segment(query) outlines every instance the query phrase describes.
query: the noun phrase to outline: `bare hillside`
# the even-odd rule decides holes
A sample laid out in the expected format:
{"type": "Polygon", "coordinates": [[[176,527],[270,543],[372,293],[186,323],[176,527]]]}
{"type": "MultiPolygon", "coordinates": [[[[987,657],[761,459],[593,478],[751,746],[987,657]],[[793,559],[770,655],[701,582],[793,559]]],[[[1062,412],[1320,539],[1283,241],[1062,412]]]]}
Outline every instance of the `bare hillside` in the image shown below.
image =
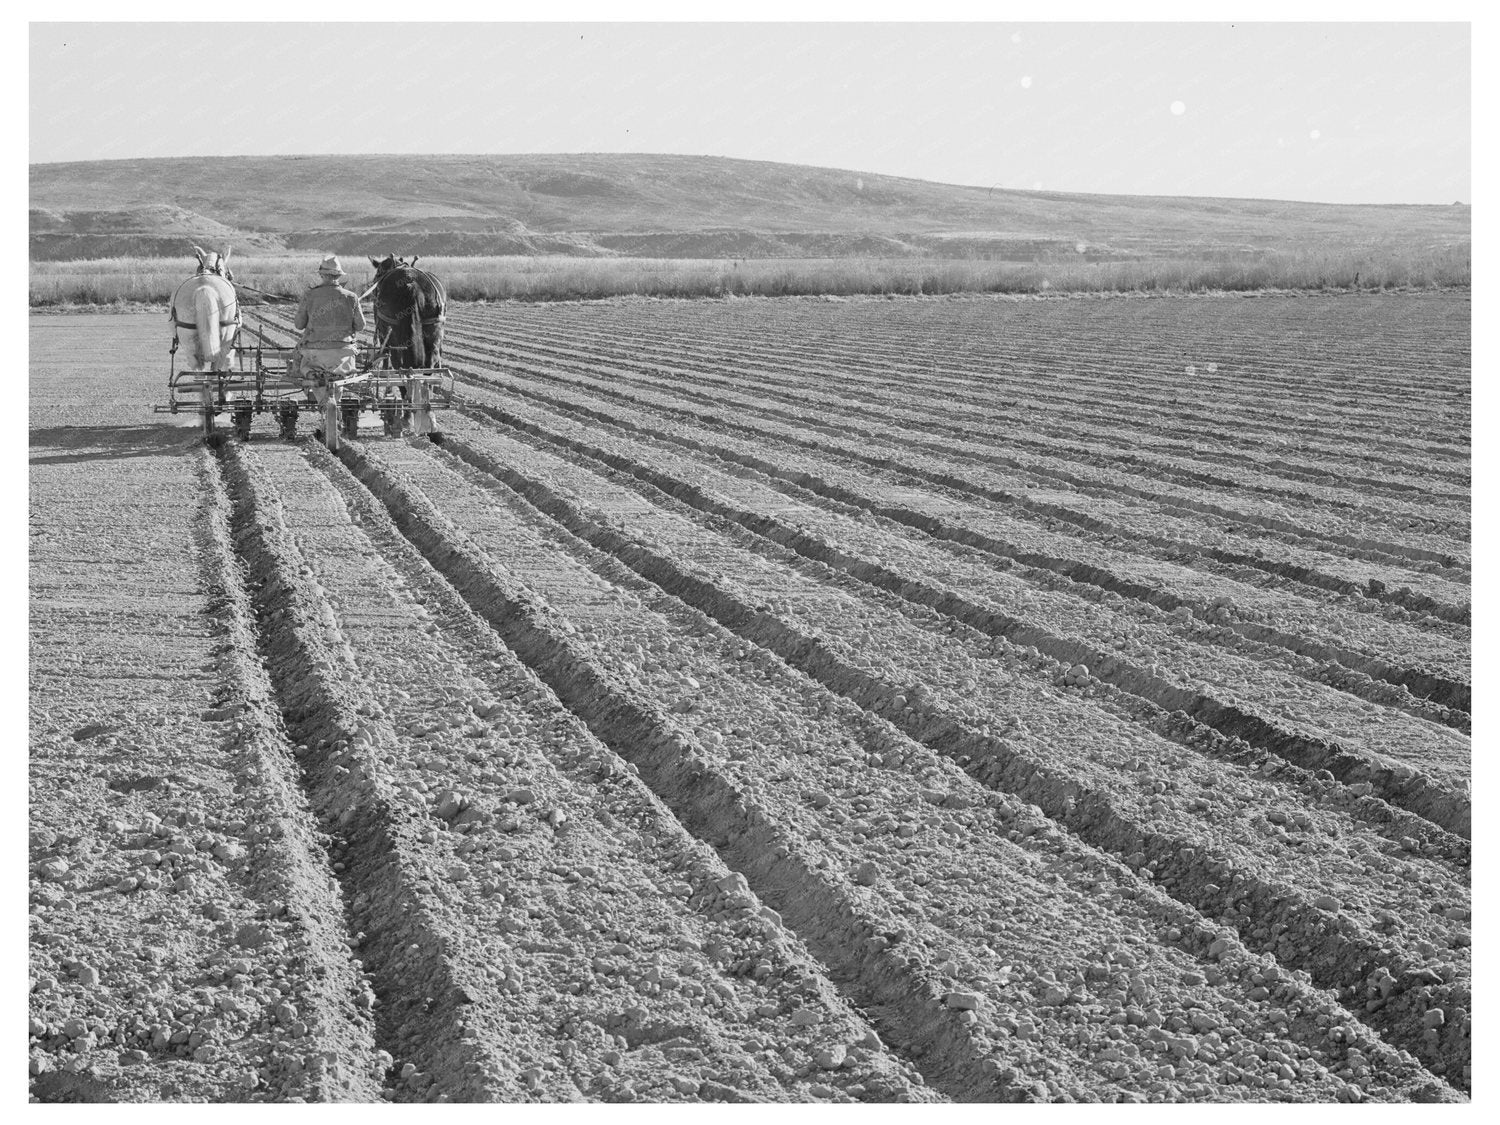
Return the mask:
{"type": "Polygon", "coordinates": [[[976,256],[1023,260],[1082,253],[1099,258],[1205,255],[1326,246],[1438,247],[1466,243],[1471,235],[1469,207],[1349,206],[1258,200],[1087,195],[951,185],[851,171],[712,157],[630,154],[559,155],[289,156],[101,161],[30,166],[30,247],[33,260],[180,253],[185,240],[231,241],[245,250],[330,249],[349,254],[382,247],[429,254],[549,254],[702,257],[814,257],[976,256]]]}

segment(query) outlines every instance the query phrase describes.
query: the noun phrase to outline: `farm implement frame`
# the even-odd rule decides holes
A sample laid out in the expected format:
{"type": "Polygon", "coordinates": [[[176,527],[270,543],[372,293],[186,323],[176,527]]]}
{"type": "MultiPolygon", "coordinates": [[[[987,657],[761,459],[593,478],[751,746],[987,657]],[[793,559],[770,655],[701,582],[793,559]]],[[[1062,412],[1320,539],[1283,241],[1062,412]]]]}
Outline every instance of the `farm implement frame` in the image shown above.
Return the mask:
{"type": "Polygon", "coordinates": [[[176,370],[177,340],[172,343],[167,403],[153,406],[154,413],[199,413],[204,439],[215,440],[217,417],[227,415],[239,440],[248,440],[254,415],[268,412],[276,417],[282,438],[293,440],[301,413],[317,412],[321,437],[330,450],[337,451],[341,434],[354,435],[360,414],[368,410],[380,416],[384,434],[399,437],[409,426],[411,434],[442,440],[432,412],[453,407],[454,377],[448,368],[391,369],[385,350],[371,345],[363,346],[344,368],[329,370],[304,361],[298,373],[295,348],[272,345],[258,328],[254,345],[241,344],[242,329],[237,329],[231,347],[231,367],[227,370],[176,370]]]}

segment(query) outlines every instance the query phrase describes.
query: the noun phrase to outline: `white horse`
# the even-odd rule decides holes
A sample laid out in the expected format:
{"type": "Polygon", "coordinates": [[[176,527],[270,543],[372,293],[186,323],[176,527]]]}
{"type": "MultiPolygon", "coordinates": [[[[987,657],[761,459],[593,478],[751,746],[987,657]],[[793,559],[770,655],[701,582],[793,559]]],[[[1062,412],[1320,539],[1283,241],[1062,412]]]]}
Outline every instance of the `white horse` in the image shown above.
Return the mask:
{"type": "Polygon", "coordinates": [[[226,247],[222,253],[211,254],[194,245],[198,266],[195,274],[178,286],[172,297],[169,314],[180,343],[193,363],[190,369],[225,371],[231,367],[233,340],[241,322],[236,293],[228,266],[230,248],[226,247]]]}

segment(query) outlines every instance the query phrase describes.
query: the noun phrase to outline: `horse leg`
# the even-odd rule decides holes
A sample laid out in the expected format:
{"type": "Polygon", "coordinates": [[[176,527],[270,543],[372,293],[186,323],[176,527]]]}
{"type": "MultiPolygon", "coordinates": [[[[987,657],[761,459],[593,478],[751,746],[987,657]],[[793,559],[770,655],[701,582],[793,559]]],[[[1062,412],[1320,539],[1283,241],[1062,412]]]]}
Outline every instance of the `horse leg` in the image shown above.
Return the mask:
{"type": "Polygon", "coordinates": [[[194,310],[200,356],[205,369],[220,370],[220,341],[222,330],[221,309],[218,294],[205,284],[194,293],[194,310]]]}
{"type": "MultiPolygon", "coordinates": [[[[396,435],[405,434],[409,430],[411,423],[409,375],[404,378],[399,387],[399,394],[402,408],[394,415],[399,419],[399,423],[396,427],[396,435]]],[[[401,369],[404,375],[410,369],[401,369]]]]}
{"type": "Polygon", "coordinates": [[[236,332],[235,325],[231,322],[223,326],[219,343],[219,358],[217,369],[227,371],[233,369],[234,343],[236,332]]]}
{"type": "Polygon", "coordinates": [[[411,366],[417,368],[424,368],[428,365],[425,347],[424,330],[419,310],[420,300],[420,293],[413,295],[413,301],[409,312],[411,343],[411,366]]]}

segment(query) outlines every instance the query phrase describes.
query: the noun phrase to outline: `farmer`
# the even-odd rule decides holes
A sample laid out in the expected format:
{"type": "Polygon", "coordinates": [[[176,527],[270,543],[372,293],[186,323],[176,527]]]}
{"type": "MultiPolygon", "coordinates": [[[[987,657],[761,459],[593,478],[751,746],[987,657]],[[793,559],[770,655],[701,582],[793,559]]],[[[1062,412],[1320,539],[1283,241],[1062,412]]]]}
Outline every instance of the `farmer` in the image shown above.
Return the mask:
{"type": "MultiPolygon", "coordinates": [[[[295,316],[294,325],[300,335],[294,358],[294,371],[304,373],[313,364],[330,371],[352,375],[357,351],[355,338],[367,325],[357,295],[339,284],[347,275],[335,255],[328,255],[319,266],[320,281],[303,295],[295,316]]],[[[321,403],[325,396],[318,389],[313,392],[321,403]]]]}

